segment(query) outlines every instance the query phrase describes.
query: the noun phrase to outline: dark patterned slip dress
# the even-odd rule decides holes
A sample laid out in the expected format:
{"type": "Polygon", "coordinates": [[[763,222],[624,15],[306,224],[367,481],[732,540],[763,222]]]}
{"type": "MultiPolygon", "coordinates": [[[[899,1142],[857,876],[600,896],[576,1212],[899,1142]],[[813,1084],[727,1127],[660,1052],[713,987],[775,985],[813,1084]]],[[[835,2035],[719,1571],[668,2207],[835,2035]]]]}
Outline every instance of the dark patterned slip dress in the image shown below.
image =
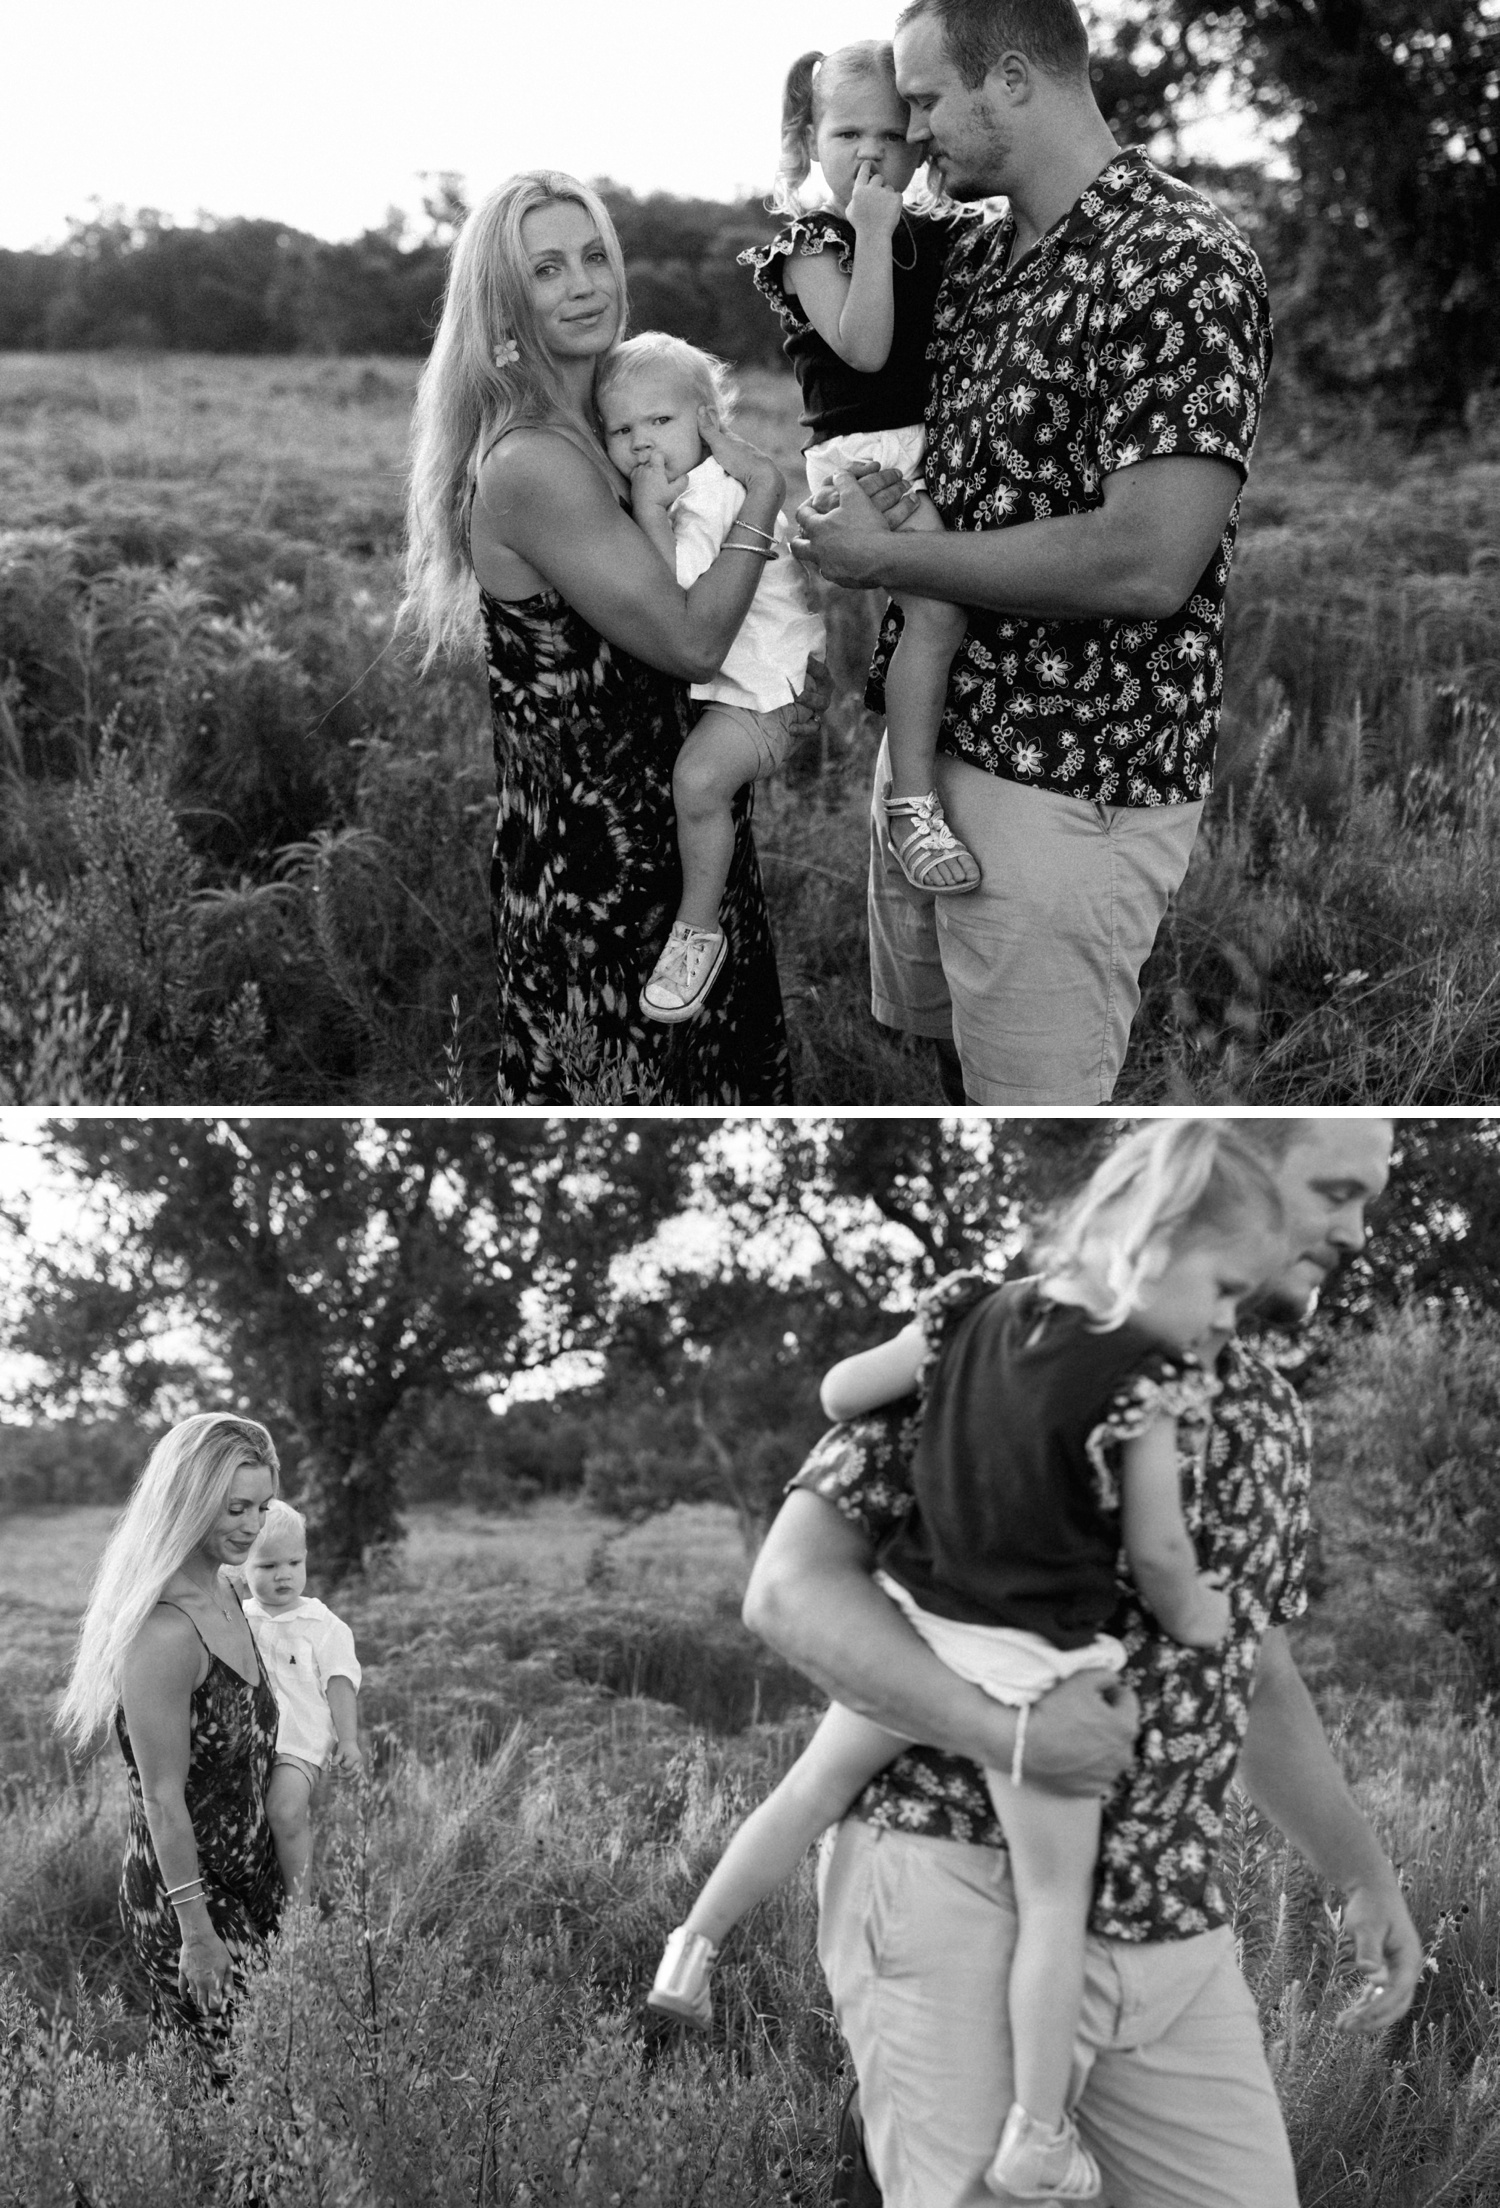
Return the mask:
{"type": "MultiPolygon", "coordinates": [[[[242,1991],[248,1966],[276,1927],[285,1896],[265,1807],[278,1723],[278,1704],[256,1656],[259,1677],[253,1686],[211,1650],[208,1674],[190,1698],[190,1759],[185,1791],[211,1923],[231,1956],[234,1996],[242,1991]]],[[[120,1887],[121,1918],[134,1954],[150,1985],[153,2028],[184,2033],[197,2044],[216,2087],[228,2081],[232,2000],[211,2017],[178,1992],[180,1924],[169,1901],[145,1814],[142,1789],[122,1705],[114,1721],[129,1775],[130,1819],[120,1887]]]]}
{"type": "Polygon", "coordinates": [[[775,958],[751,828],[753,785],[734,800],[736,846],[719,918],[728,938],[728,957],[705,1010],[692,1021],[667,1026],[644,1019],[638,1001],[675,916],[682,889],[671,788],[672,767],[690,721],[686,686],[612,646],[552,589],[524,599],[499,601],[481,590],[499,804],[491,867],[491,911],[500,999],[499,1101],[514,1104],[772,1105],[791,1101],[790,1067],[775,958]]]}

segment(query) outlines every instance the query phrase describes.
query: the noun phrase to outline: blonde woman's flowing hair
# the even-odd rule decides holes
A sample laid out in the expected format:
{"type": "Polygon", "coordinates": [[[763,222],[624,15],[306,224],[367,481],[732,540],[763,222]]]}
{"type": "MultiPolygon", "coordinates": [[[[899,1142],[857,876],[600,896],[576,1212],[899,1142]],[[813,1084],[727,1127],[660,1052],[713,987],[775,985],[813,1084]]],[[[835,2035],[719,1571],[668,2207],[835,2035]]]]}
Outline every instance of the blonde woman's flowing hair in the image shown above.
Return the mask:
{"type": "Polygon", "coordinates": [[[1278,1232],[1284,1222],[1281,1199],[1267,1165],[1265,1145],[1251,1142],[1231,1122],[1203,1120],[1155,1122],[1124,1140],[1101,1164],[1080,1193],[1066,1205],[1035,1251],[1036,1270],[1044,1280],[1076,1289],[1098,1327],[1108,1330],[1125,1323],[1141,1288],[1169,1256],[1200,1237],[1230,1233],[1253,1221],[1278,1232]]]}
{"type": "Polygon", "coordinates": [[[112,1717],[120,1698],[125,1657],[166,1586],[218,1519],[236,1475],[247,1466],[265,1467],[279,1483],[278,1459],[269,1432],[254,1421],[227,1414],[205,1412],[179,1422],[155,1445],[97,1568],[80,1630],[71,1679],[55,1723],[82,1754],[92,1749],[112,1717]]]}
{"type": "Polygon", "coordinates": [[[469,560],[468,525],[470,498],[478,460],[495,438],[514,426],[553,422],[568,412],[561,378],[538,333],[522,231],[525,216],[560,202],[577,203],[597,224],[622,306],[614,342],[624,335],[628,314],[623,257],[610,215],[596,192],[565,173],[540,170],[514,176],[488,196],[464,221],[451,247],[442,312],[429,359],[418,386],[411,434],[404,595],[399,617],[420,644],[424,671],[440,649],[469,649],[479,642],[477,589],[469,560]]]}

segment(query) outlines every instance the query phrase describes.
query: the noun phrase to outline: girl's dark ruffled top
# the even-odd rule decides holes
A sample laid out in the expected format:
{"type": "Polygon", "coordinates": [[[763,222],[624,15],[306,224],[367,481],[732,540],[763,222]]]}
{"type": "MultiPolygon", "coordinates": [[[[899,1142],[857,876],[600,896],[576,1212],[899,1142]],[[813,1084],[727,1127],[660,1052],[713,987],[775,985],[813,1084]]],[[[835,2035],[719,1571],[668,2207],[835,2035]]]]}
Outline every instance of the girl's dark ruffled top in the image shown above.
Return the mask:
{"type": "Polygon", "coordinates": [[[845,434],[898,428],[923,421],[928,388],[927,351],[936,300],[950,250],[961,228],[974,218],[959,210],[935,215],[905,210],[892,242],[895,324],[891,352],[883,368],[869,373],[850,368],[813,327],[797,299],[782,287],[784,264],[792,255],[836,252],[841,271],[852,275],[855,243],[854,227],[845,216],[831,209],[816,209],[790,219],[767,244],[741,252],[738,260],[751,268],[755,284],[787,331],[783,348],[796,373],[805,404],[801,418],[817,444],[845,434]]]}

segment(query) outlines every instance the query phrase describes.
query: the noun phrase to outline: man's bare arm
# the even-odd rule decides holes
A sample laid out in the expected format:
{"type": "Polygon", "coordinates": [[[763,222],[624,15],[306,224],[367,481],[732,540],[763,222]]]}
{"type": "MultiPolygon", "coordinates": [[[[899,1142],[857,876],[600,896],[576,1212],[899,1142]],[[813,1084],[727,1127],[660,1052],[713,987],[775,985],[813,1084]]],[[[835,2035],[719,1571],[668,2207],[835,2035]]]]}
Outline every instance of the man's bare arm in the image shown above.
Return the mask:
{"type": "MultiPolygon", "coordinates": [[[[744,1602],[744,1622],[833,1698],[902,1737],[948,1750],[993,1768],[1010,1769],[1017,1715],[947,1669],[871,1579],[875,1551],[867,1536],[831,1503],[806,1490],[788,1496],[758,1556],[744,1602]]],[[[1055,1689],[1030,1712],[1023,1769],[1034,1782],[1066,1794],[1098,1794],[1131,1762],[1138,1715],[1134,1697],[1102,1673],[1082,1673],[1055,1689]]]]}
{"type": "Polygon", "coordinates": [[[903,502],[882,513],[856,481],[842,488],[837,508],[821,514],[811,502],[798,509],[798,550],[827,580],[849,587],[878,587],[1036,618],[1165,618],[1181,610],[1212,559],[1242,484],[1240,472],[1228,463],[1202,456],[1182,455],[1144,461],[1105,477],[1100,508],[996,529],[919,534],[894,528],[908,510],[903,502]]]}
{"type": "Polygon", "coordinates": [[[1284,1629],[1271,1628],[1262,1645],[1238,1776],[1256,1805],[1345,1897],[1344,1921],[1354,1943],[1356,1963],[1370,1991],[1343,2019],[1345,2028],[1375,2034],[1401,2017],[1410,2005],[1422,1967],[1422,1947],[1401,1893],[1395,1872],[1335,1763],[1321,1721],[1295,1665],[1284,1629]]]}

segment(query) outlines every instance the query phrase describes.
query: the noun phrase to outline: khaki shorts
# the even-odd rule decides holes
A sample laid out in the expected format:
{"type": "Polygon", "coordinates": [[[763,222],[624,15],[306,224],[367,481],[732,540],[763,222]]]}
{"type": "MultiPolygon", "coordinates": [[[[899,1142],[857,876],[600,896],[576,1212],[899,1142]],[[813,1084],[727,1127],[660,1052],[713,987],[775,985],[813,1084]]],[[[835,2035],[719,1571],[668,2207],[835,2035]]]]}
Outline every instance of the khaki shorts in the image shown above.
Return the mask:
{"type": "Polygon", "coordinates": [[[273,1769],[283,1766],[289,1767],[301,1773],[308,1781],[310,1787],[316,1788],[323,1772],[323,1766],[316,1765],[305,1759],[289,1753],[277,1752],[273,1758],[273,1769]]]}
{"type": "MultiPolygon", "coordinates": [[[[858,2075],[866,2151],[888,2208],[994,2208],[983,2180],[1013,2095],[1007,1983],[1017,1923],[1005,1851],[884,1829],[847,1817],[821,1858],[819,1956],[858,2075]]],[[[1235,1960],[1232,1933],[1224,1928],[1188,1939],[1138,1945],[1090,1938],[1070,2105],[1104,2176],[1100,2208],[1297,2208],[1293,2164],[1253,2001],[1235,1960]]]]}
{"type": "Polygon", "coordinates": [[[1026,787],[939,753],[935,776],[948,821],[982,866],[984,879],[973,892],[939,898],[911,888],[894,859],[880,797],[890,776],[884,741],[876,768],[868,903],[873,1015],[882,1024],[956,1044],[968,1102],[1013,1105],[1097,1105],[1110,1101],[1140,997],[1139,977],[1172,894],[1186,872],[1203,805],[1120,808],[1026,787]]]}
{"type": "Polygon", "coordinates": [[[756,780],[775,772],[784,763],[792,744],[792,721],[798,709],[793,701],[781,707],[765,711],[758,711],[719,699],[709,699],[696,727],[708,713],[729,718],[748,735],[757,752],[756,780]]]}

